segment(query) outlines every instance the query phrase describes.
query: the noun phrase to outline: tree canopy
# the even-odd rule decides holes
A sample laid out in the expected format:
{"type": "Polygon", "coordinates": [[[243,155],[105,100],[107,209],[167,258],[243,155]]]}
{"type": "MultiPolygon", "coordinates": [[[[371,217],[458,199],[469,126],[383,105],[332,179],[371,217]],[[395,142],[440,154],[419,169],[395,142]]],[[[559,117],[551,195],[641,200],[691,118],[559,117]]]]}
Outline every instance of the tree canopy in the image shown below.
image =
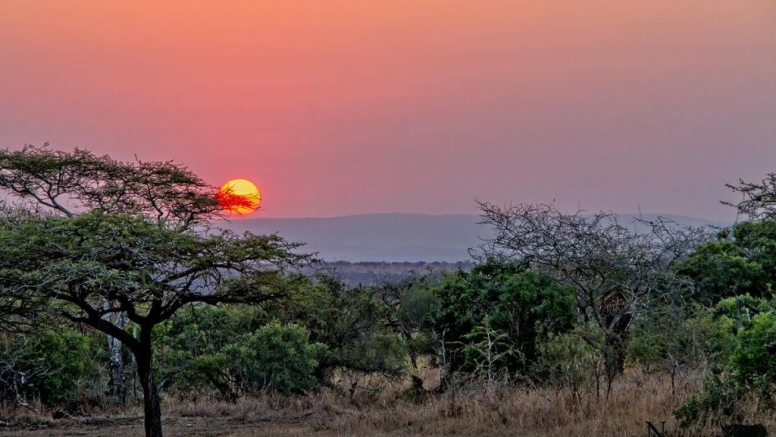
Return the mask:
{"type": "Polygon", "coordinates": [[[698,244],[708,239],[708,232],[703,229],[685,228],[661,217],[653,221],[635,220],[644,230],[640,231],[624,226],[614,213],[603,212],[587,215],[580,211],[565,214],[551,205],[522,204],[503,207],[481,202],[482,223],[492,227],[495,234],[482,245],[480,256],[518,261],[548,274],[559,284],[575,288],[578,308],[584,322],[592,321],[606,332],[602,343],[589,337],[585,339],[604,354],[609,388],[614,377],[624,369],[626,337],[631,320],[639,309],[653,302],[680,298],[684,288],[693,285],[673,273],[673,268],[690,254],[698,244]]]}
{"type": "Polygon", "coordinates": [[[106,156],[99,157],[85,150],[55,151],[46,147],[27,146],[20,151],[0,150],[0,188],[17,199],[17,203],[7,203],[0,211],[0,307],[20,318],[27,318],[38,308],[73,322],[85,324],[118,340],[128,348],[135,357],[144,393],[147,436],[161,436],[161,412],[152,367],[152,330],[185,305],[199,302],[206,304],[236,303],[257,304],[287,295],[290,289],[288,271],[309,261],[311,256],[295,252],[299,245],[287,242],[277,235],[237,235],[227,231],[210,229],[207,223],[221,215],[218,191],[184,167],[172,162],[120,162],[106,156]],[[140,329],[136,336],[128,331],[118,315],[124,315],[140,329]]]}

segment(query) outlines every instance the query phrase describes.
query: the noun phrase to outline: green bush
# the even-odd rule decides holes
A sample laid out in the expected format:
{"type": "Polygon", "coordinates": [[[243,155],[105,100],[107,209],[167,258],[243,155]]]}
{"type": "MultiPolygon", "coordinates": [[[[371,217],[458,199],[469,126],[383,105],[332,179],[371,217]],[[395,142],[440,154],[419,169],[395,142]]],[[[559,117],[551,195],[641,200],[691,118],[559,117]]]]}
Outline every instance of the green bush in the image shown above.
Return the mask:
{"type": "Polygon", "coordinates": [[[582,339],[586,339],[595,344],[602,342],[605,334],[597,324],[591,322],[576,327],[570,332],[550,335],[539,347],[540,359],[536,365],[534,373],[540,376],[541,380],[552,382],[555,386],[569,388],[574,396],[581,400],[582,394],[599,394],[603,375],[603,355],[599,349],[592,346],[582,339]]]}
{"type": "Polygon", "coordinates": [[[320,385],[328,385],[340,370],[351,371],[361,374],[378,373],[391,377],[400,376],[406,367],[407,350],[399,338],[389,327],[389,307],[376,296],[374,290],[366,287],[348,287],[343,283],[330,277],[318,277],[316,283],[310,283],[303,291],[299,300],[290,308],[284,310],[284,321],[304,326],[310,333],[310,342],[325,344],[327,349],[320,358],[315,373],[320,385]]]}
{"type": "Polygon", "coordinates": [[[721,318],[712,310],[698,306],[679,308],[665,306],[655,308],[644,312],[634,322],[631,329],[631,336],[628,346],[628,358],[630,362],[640,365],[647,371],[660,370],[672,373],[684,368],[713,367],[727,363],[738,345],[732,327],[733,322],[728,318],[721,318]]]}
{"type": "Polygon", "coordinates": [[[572,328],[576,320],[576,302],[573,288],[556,285],[549,276],[529,270],[524,265],[492,260],[475,267],[471,272],[457,272],[446,276],[436,291],[439,302],[439,308],[427,324],[427,328],[444,346],[442,361],[448,364],[448,373],[463,372],[479,372],[486,367],[489,378],[494,373],[507,372],[514,377],[527,378],[538,358],[540,345],[553,335],[566,332],[572,328]]]}
{"type": "MultiPolygon", "coordinates": [[[[195,353],[173,348],[166,351],[166,366],[177,365],[178,369],[173,380],[178,389],[184,391],[204,391],[215,389],[223,399],[234,399],[241,394],[267,390],[285,393],[301,393],[315,388],[318,383],[314,373],[320,359],[327,349],[324,344],[309,341],[310,334],[304,327],[294,324],[283,324],[277,321],[272,321],[253,332],[245,333],[233,332],[228,341],[215,341],[208,335],[195,353]]],[[[221,340],[225,331],[213,334],[221,340]]],[[[188,330],[198,332],[193,326],[187,326],[188,330]]]]}
{"type": "Polygon", "coordinates": [[[303,327],[295,324],[283,325],[275,320],[257,331],[226,347],[222,352],[230,358],[233,371],[238,381],[242,381],[246,388],[256,390],[270,390],[286,393],[303,393],[317,386],[317,382],[313,374],[320,358],[327,348],[322,343],[310,343],[309,339],[310,333],[303,327]]]}
{"type": "Polygon", "coordinates": [[[46,329],[31,333],[7,335],[0,345],[0,377],[0,396],[11,400],[36,398],[46,405],[55,405],[77,403],[92,403],[101,401],[106,393],[108,376],[105,366],[107,359],[106,344],[102,335],[94,334],[82,334],[66,327],[56,330],[46,329]]]}
{"type": "Polygon", "coordinates": [[[693,397],[674,413],[683,422],[688,423],[711,416],[730,416],[737,414],[741,398],[754,397],[760,400],[759,405],[766,407],[773,406],[773,388],[776,383],[776,309],[771,301],[746,295],[721,300],[713,310],[717,323],[732,335],[733,351],[713,369],[712,375],[705,380],[702,391],[693,397]]]}
{"type": "Polygon", "coordinates": [[[741,395],[740,387],[735,384],[732,380],[716,374],[712,374],[704,380],[703,390],[698,394],[694,395],[674,412],[675,417],[685,426],[709,418],[713,418],[717,416],[732,417],[736,412],[736,405],[741,395]]]}
{"type": "Polygon", "coordinates": [[[697,292],[692,298],[698,301],[713,304],[727,297],[749,294],[756,297],[768,297],[776,288],[776,220],[770,219],[757,222],[744,222],[719,232],[717,241],[710,242],[698,247],[696,251],[684,261],[679,268],[679,272],[693,279],[696,283],[697,292]]]}

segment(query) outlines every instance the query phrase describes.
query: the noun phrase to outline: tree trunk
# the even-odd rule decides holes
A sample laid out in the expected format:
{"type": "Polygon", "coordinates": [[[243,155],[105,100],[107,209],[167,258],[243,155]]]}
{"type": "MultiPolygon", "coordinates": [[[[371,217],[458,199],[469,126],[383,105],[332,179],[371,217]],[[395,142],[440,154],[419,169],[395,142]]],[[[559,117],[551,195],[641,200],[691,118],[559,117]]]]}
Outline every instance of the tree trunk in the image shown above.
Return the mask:
{"type": "MultiPolygon", "coordinates": [[[[127,384],[122,353],[122,345],[119,340],[106,334],[109,351],[110,369],[110,380],[111,394],[115,403],[120,404],[125,404],[126,398],[127,384]]],[[[123,330],[127,323],[126,313],[108,313],[102,318],[123,330]]],[[[102,303],[103,310],[110,309],[110,303],[104,299],[102,303]]]]}
{"type": "Polygon", "coordinates": [[[613,382],[616,377],[624,372],[624,366],[626,355],[626,343],[627,332],[609,332],[606,336],[603,353],[604,357],[604,368],[607,381],[607,389],[606,396],[608,400],[611,391],[613,382]]]}
{"type": "Polygon", "coordinates": [[[411,363],[412,368],[416,371],[418,370],[417,359],[417,352],[412,346],[412,335],[410,331],[405,328],[401,328],[400,332],[404,339],[407,346],[408,353],[411,363]]]}
{"type": "Polygon", "coordinates": [[[111,336],[107,336],[108,340],[110,355],[110,378],[111,394],[115,403],[118,404],[124,404],[126,397],[126,386],[124,376],[124,369],[121,351],[121,343],[111,336]]]}
{"type": "Polygon", "coordinates": [[[150,333],[145,333],[146,329],[142,329],[139,348],[135,351],[135,357],[137,364],[137,371],[143,391],[144,403],[144,415],[145,433],[146,437],[162,437],[162,420],[160,402],[158,390],[154,377],[152,367],[152,351],[150,337],[150,333]]]}

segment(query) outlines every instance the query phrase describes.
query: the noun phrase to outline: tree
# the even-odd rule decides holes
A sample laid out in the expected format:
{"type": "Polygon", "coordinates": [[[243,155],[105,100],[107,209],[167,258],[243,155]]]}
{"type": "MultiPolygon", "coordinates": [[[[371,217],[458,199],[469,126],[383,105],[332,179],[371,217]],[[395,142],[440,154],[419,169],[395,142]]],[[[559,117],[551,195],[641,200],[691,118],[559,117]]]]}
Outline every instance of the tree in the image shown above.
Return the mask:
{"type": "Polygon", "coordinates": [[[732,418],[740,417],[747,401],[755,401],[754,405],[763,408],[772,408],[774,399],[773,390],[776,380],[776,303],[772,298],[755,298],[746,294],[721,300],[710,310],[716,330],[726,335],[715,342],[724,349],[718,364],[704,381],[702,390],[689,398],[674,414],[686,424],[706,419],[723,417],[732,418]]]}
{"type": "Polygon", "coordinates": [[[739,213],[745,216],[751,221],[758,221],[776,218],[776,173],[770,173],[759,183],[751,183],[740,180],[738,185],[731,184],[727,184],[728,188],[742,195],[743,199],[739,203],[726,202],[722,202],[723,204],[735,207],[739,213]]]}
{"type": "Polygon", "coordinates": [[[767,406],[773,406],[773,388],[776,383],[776,304],[773,293],[776,286],[776,173],[770,173],[759,183],[750,183],[740,180],[738,185],[728,184],[729,188],[743,197],[739,203],[721,202],[735,208],[746,220],[718,233],[717,240],[700,246],[683,264],[679,271],[696,281],[699,299],[714,304],[714,323],[726,328],[735,341],[733,350],[715,373],[705,380],[703,390],[692,397],[675,412],[676,417],[685,422],[692,422],[713,415],[738,416],[743,399],[752,398],[767,406]]]}
{"type": "MultiPolygon", "coordinates": [[[[378,299],[373,289],[362,286],[350,287],[335,278],[324,276],[318,276],[302,288],[303,295],[285,310],[281,320],[302,325],[310,331],[310,343],[323,343],[327,348],[319,358],[315,374],[320,385],[331,385],[332,378],[337,375],[349,377],[350,381],[350,395],[354,394],[365,375],[379,374],[389,380],[399,377],[405,369],[406,353],[399,340],[390,328],[391,313],[388,307],[378,299]]],[[[275,311],[272,315],[277,315],[282,311],[275,311]]]]}
{"type": "MultiPolygon", "coordinates": [[[[478,265],[470,272],[459,271],[445,276],[443,281],[435,291],[439,301],[438,308],[427,321],[428,327],[440,343],[441,357],[445,365],[443,379],[456,372],[479,373],[491,380],[495,373],[507,372],[516,377],[527,379],[532,366],[537,362],[539,345],[553,334],[565,332],[572,328],[575,317],[574,292],[571,287],[558,285],[548,275],[531,271],[523,264],[492,259],[478,265]]],[[[443,388],[447,381],[442,379],[443,388]]]]}
{"type": "Polygon", "coordinates": [[[686,260],[680,265],[679,272],[694,280],[696,284],[695,300],[713,304],[726,297],[748,294],[757,297],[770,295],[776,288],[776,219],[768,219],[760,221],[739,223],[720,232],[716,240],[702,245],[686,260]]]}
{"type": "Polygon", "coordinates": [[[716,240],[703,245],[682,265],[681,272],[697,282],[700,294],[697,298],[715,303],[725,297],[748,293],[754,296],[768,296],[776,286],[776,173],[770,173],[759,183],[751,183],[740,180],[738,185],[728,184],[726,186],[743,197],[739,203],[722,201],[723,204],[736,208],[737,212],[747,219],[719,232],[716,240]]]}
{"type": "Polygon", "coordinates": [[[402,339],[406,345],[412,369],[418,371],[418,356],[426,352],[430,352],[429,342],[421,333],[419,328],[425,319],[437,309],[439,303],[434,295],[427,276],[412,276],[393,281],[383,281],[371,288],[387,308],[386,315],[386,324],[392,328],[402,339]]]}
{"type": "MultiPolygon", "coordinates": [[[[4,296],[0,301],[0,332],[13,333],[25,331],[32,325],[35,325],[40,313],[40,299],[29,293],[18,292],[12,295],[4,296]]],[[[10,207],[0,200],[0,209],[9,213],[2,219],[7,222],[20,222],[31,216],[26,210],[10,207]]],[[[0,281],[3,280],[2,276],[3,272],[0,269],[0,281]]]]}
{"type": "Polygon", "coordinates": [[[286,274],[288,270],[310,260],[310,256],[294,253],[299,245],[286,242],[277,235],[260,236],[248,233],[239,236],[227,231],[210,229],[207,223],[221,214],[217,190],[185,168],[172,162],[121,162],[80,149],[71,152],[54,151],[44,147],[25,146],[21,151],[0,150],[0,187],[19,200],[15,207],[6,206],[0,212],[0,302],[38,301],[54,314],[71,322],[89,326],[118,340],[133,354],[143,392],[146,437],[162,437],[161,413],[158,390],[153,371],[152,333],[155,327],[189,304],[256,304],[286,296],[292,289],[286,274]],[[129,332],[110,315],[123,314],[137,326],[137,336],[129,332]]]}
{"type": "Polygon", "coordinates": [[[522,204],[506,207],[481,202],[482,223],[492,227],[495,234],[482,245],[480,256],[518,261],[547,273],[559,284],[573,287],[576,291],[577,304],[584,323],[595,322],[606,334],[602,344],[591,338],[584,339],[603,353],[609,390],[615,376],[623,370],[628,329],[635,312],[653,299],[679,298],[676,291],[689,284],[672,272],[677,263],[687,257],[697,245],[707,240],[707,234],[704,229],[683,228],[667,220],[637,221],[642,231],[628,228],[619,223],[616,215],[607,211],[585,216],[580,210],[571,214],[560,212],[552,205],[534,205],[522,204]]]}

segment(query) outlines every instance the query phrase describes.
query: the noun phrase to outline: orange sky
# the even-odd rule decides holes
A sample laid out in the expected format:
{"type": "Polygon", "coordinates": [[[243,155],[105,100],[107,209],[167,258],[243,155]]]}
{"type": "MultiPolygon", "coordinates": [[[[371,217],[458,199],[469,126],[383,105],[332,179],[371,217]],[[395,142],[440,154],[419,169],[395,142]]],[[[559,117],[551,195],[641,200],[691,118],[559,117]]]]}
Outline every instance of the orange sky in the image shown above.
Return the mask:
{"type": "Polygon", "coordinates": [[[176,159],[218,185],[235,176],[255,180],[263,191],[263,216],[325,216],[375,212],[476,213],[474,198],[498,202],[557,202],[563,208],[637,210],[725,218],[731,214],[716,201],[730,197],[723,184],[740,178],[757,179],[776,170],[776,5],[772,0],[592,0],[586,1],[420,0],[146,1],[2,0],[0,8],[0,145],[13,148],[50,141],[57,148],[83,147],[125,159],[176,159]]]}

